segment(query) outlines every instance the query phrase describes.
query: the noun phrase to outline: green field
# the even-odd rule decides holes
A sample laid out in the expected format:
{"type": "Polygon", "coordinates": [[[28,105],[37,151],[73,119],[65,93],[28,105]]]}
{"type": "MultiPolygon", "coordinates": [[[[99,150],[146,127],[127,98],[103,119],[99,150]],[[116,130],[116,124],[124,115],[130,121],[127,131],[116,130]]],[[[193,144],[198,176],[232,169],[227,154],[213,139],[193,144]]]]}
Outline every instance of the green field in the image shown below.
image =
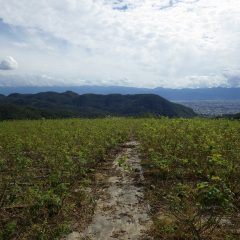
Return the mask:
{"type": "Polygon", "coordinates": [[[144,169],[146,194],[145,201],[149,202],[154,224],[148,233],[156,239],[240,239],[240,183],[240,122],[227,120],[185,119],[170,119],[166,118],[154,119],[108,118],[110,119],[84,120],[73,119],[63,120],[12,121],[0,122],[0,239],[57,239],[71,231],[71,223],[77,219],[82,221],[93,213],[94,198],[88,191],[94,184],[94,176],[99,165],[110,157],[110,152],[120,144],[133,138],[140,143],[140,152],[144,169]]]}
{"type": "Polygon", "coordinates": [[[147,178],[146,198],[152,207],[152,212],[154,221],[154,225],[151,231],[157,239],[240,239],[239,231],[240,227],[240,217],[239,213],[240,205],[240,186],[239,182],[240,174],[240,122],[236,121],[196,119],[192,120],[180,119],[175,120],[164,119],[160,120],[144,120],[139,123],[136,133],[137,137],[141,143],[141,150],[143,158],[142,164],[145,166],[145,174],[147,178]]]}

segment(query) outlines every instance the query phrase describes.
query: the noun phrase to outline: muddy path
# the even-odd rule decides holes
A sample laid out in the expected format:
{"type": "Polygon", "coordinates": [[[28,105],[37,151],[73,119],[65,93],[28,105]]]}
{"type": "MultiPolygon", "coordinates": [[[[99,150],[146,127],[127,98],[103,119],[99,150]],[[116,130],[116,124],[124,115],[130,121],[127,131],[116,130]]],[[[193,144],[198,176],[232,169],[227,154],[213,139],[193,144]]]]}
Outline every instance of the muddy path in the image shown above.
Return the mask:
{"type": "Polygon", "coordinates": [[[67,240],[89,239],[96,240],[125,240],[150,239],[143,233],[148,229],[151,222],[148,213],[149,210],[147,205],[144,201],[144,193],[142,184],[144,180],[138,152],[138,143],[134,141],[130,141],[121,146],[121,150],[120,152],[113,162],[110,162],[106,169],[108,173],[107,175],[101,174],[98,181],[102,182],[100,189],[98,191],[98,198],[95,210],[91,224],[81,233],[77,232],[74,232],[67,237],[67,240]]]}

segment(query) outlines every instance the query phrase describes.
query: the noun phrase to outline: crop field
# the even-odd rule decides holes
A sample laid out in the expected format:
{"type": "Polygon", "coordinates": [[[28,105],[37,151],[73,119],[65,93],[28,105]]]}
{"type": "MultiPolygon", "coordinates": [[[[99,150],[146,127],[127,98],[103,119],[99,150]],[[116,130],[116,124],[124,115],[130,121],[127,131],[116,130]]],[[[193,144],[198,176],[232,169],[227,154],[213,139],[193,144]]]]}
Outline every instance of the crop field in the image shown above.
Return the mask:
{"type": "Polygon", "coordinates": [[[69,219],[69,214],[73,214],[76,209],[82,214],[81,218],[91,210],[91,201],[85,190],[90,184],[90,177],[94,171],[97,163],[105,158],[108,151],[113,148],[118,144],[128,139],[130,131],[126,121],[118,120],[46,120],[40,121],[24,121],[2,122],[0,127],[0,239],[56,239],[62,234],[69,231],[66,220],[69,219]]]}
{"type": "Polygon", "coordinates": [[[239,210],[240,204],[240,187],[239,183],[240,173],[240,123],[236,121],[195,119],[193,120],[179,119],[175,120],[163,119],[161,120],[146,120],[141,122],[136,132],[138,138],[141,143],[141,150],[146,171],[146,176],[148,181],[147,198],[152,208],[154,219],[154,225],[151,231],[157,239],[240,239],[239,231],[240,229],[240,214],[239,210]]]}
{"type": "Polygon", "coordinates": [[[170,119],[166,118],[154,119],[109,118],[92,120],[82,119],[22,121],[10,121],[0,122],[0,239],[59,239],[72,231],[71,226],[77,221],[86,226],[94,211],[95,199],[90,189],[94,188],[95,180],[94,176],[98,171],[98,166],[111,157],[111,151],[126,142],[133,139],[139,143],[138,149],[140,156],[145,178],[144,182],[145,196],[144,201],[150,205],[150,214],[153,223],[147,233],[154,239],[215,239],[234,240],[240,238],[240,122],[228,120],[188,119],[170,119]]]}

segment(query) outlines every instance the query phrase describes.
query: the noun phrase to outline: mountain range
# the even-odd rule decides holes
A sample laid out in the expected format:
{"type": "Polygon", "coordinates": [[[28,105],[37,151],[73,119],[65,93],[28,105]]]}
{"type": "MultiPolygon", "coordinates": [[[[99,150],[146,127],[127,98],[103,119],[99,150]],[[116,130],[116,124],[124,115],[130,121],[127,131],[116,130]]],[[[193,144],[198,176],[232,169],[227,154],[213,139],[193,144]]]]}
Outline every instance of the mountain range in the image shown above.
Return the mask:
{"type": "Polygon", "coordinates": [[[13,93],[32,94],[36,93],[50,91],[59,92],[71,91],[75,92],[79,94],[87,94],[91,93],[96,94],[101,94],[105,95],[110,94],[155,94],[163,97],[169,100],[174,101],[191,101],[214,100],[240,100],[240,88],[224,88],[220,87],[216,88],[206,88],[188,89],[190,88],[182,89],[177,89],[159,88],[161,87],[151,89],[147,88],[126,87],[118,86],[57,86],[35,87],[28,86],[22,87],[6,87],[0,86],[0,94],[7,95],[13,93]]]}

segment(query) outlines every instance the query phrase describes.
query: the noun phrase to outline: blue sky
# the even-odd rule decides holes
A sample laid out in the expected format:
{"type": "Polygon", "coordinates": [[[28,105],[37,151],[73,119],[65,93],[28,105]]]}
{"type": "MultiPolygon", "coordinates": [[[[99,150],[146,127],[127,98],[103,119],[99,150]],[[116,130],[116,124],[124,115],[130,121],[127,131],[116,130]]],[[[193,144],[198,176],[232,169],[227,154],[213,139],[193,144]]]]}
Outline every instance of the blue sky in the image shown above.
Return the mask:
{"type": "Polygon", "coordinates": [[[240,87],[240,0],[94,0],[0,0],[0,86],[46,85],[119,85],[141,87],[163,87],[178,88],[189,87],[193,88],[221,86],[230,87],[240,87]]]}

